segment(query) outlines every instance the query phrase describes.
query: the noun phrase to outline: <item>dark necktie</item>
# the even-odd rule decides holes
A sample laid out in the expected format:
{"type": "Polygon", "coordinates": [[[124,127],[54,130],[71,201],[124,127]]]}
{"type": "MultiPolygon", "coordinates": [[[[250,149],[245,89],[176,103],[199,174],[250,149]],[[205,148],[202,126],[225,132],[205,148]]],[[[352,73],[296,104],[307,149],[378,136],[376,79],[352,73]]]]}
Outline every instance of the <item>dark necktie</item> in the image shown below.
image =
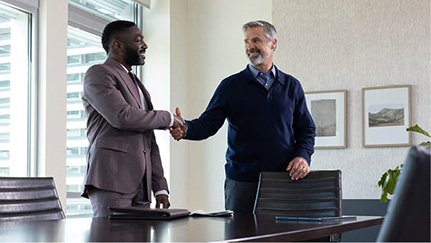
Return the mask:
{"type": "Polygon", "coordinates": [[[141,102],[141,99],[138,85],[137,80],[135,76],[132,72],[130,72],[128,73],[132,80],[135,86],[136,90],[138,94],[139,99],[141,102]]]}

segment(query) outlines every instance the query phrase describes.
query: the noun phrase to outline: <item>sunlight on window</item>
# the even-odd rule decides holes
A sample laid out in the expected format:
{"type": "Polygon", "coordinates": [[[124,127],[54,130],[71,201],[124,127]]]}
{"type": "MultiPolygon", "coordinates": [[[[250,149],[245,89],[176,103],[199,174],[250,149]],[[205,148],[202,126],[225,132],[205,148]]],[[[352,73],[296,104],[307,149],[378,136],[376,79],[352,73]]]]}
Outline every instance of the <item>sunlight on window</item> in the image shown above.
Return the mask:
{"type": "Polygon", "coordinates": [[[29,109],[29,100],[30,72],[29,74],[30,56],[31,14],[18,10],[0,3],[0,176],[28,176],[30,147],[29,143],[30,137],[29,122],[30,124],[29,109]]]}
{"type": "Polygon", "coordinates": [[[69,26],[68,31],[67,94],[67,150],[66,155],[67,177],[66,181],[67,187],[67,205],[66,210],[68,215],[81,214],[92,214],[89,200],[80,197],[83,187],[83,182],[86,170],[86,157],[88,142],[86,136],[86,117],[81,99],[82,95],[83,80],[85,73],[90,66],[96,63],[103,63],[106,58],[105,52],[101,46],[99,37],[69,26]]]}

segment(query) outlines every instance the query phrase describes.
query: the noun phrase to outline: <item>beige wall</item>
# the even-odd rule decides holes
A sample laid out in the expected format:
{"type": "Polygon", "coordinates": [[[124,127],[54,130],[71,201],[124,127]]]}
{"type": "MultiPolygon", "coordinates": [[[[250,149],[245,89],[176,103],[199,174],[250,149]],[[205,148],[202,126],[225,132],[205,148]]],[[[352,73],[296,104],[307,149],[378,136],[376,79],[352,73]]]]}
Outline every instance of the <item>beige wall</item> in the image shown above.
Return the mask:
{"type": "MultiPolygon", "coordinates": [[[[144,8],[143,13],[143,21],[142,30],[145,41],[148,45],[146,62],[142,69],[142,81],[150,93],[152,101],[157,110],[170,110],[170,36],[170,1],[166,0],[152,1],[151,9],[144,8]]],[[[170,175],[169,156],[171,137],[167,131],[159,130],[155,130],[156,137],[159,148],[165,175],[170,184],[170,175]]]]}
{"type": "MultiPolygon", "coordinates": [[[[184,115],[188,114],[188,63],[184,60],[188,60],[190,51],[187,42],[189,38],[187,25],[188,21],[187,15],[188,13],[187,9],[188,7],[187,0],[179,0],[177,1],[171,1],[170,22],[170,32],[174,39],[170,42],[171,52],[171,57],[170,70],[172,75],[170,84],[171,96],[171,111],[175,111],[175,107],[180,107],[184,115]]],[[[189,190],[189,182],[188,178],[189,174],[188,151],[188,142],[177,142],[171,139],[170,162],[170,170],[174,172],[170,176],[170,186],[171,194],[170,196],[172,204],[176,207],[189,208],[188,204],[189,190]]]]}
{"type": "MultiPolygon", "coordinates": [[[[298,78],[301,82],[305,91],[348,89],[347,122],[347,149],[335,150],[317,150],[312,158],[312,169],[340,169],[343,173],[343,198],[380,198],[380,191],[375,186],[381,175],[385,170],[403,163],[408,148],[362,148],[362,118],[361,89],[365,87],[383,86],[399,84],[412,84],[412,124],[419,123],[426,131],[431,131],[430,99],[430,0],[273,0],[273,22],[279,31],[279,46],[275,56],[275,63],[283,70],[298,78]]],[[[413,134],[413,145],[426,140],[425,136],[413,134]]]]}
{"type": "MultiPolygon", "coordinates": [[[[173,111],[176,106],[180,107],[185,118],[189,119],[197,117],[204,111],[215,89],[222,79],[245,68],[247,61],[244,53],[242,27],[245,22],[257,19],[271,20],[271,0],[176,0],[170,1],[171,45],[171,110],[173,111]]],[[[171,199],[174,207],[186,207],[192,210],[200,208],[207,210],[219,210],[224,209],[224,201],[223,188],[225,175],[224,170],[227,133],[226,125],[214,136],[201,142],[182,141],[178,142],[171,140],[171,199]]]]}
{"type": "Polygon", "coordinates": [[[38,40],[39,46],[39,60],[38,109],[38,114],[37,131],[38,135],[37,160],[38,161],[37,176],[53,176],[64,210],[66,207],[66,110],[67,92],[66,88],[67,46],[67,29],[68,7],[66,0],[60,1],[41,0],[40,5],[39,36],[38,40]]]}

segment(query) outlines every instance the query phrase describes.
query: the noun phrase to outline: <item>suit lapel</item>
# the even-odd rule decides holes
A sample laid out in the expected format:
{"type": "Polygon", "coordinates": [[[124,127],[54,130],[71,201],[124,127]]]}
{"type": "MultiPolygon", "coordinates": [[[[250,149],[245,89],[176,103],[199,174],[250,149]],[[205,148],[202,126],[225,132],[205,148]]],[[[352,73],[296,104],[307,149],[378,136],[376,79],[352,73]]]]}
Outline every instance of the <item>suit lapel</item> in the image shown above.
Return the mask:
{"type": "Polygon", "coordinates": [[[153,106],[152,104],[150,95],[148,91],[142,83],[138,77],[136,77],[138,85],[142,91],[144,95],[144,97],[148,107],[148,110],[153,110],[153,106]]]}
{"type": "Polygon", "coordinates": [[[135,99],[138,104],[139,108],[143,109],[142,108],[141,100],[140,100],[138,92],[136,89],[136,87],[131,79],[131,78],[124,68],[116,60],[112,58],[108,58],[105,62],[104,64],[112,67],[118,74],[126,85],[129,91],[135,99]]]}

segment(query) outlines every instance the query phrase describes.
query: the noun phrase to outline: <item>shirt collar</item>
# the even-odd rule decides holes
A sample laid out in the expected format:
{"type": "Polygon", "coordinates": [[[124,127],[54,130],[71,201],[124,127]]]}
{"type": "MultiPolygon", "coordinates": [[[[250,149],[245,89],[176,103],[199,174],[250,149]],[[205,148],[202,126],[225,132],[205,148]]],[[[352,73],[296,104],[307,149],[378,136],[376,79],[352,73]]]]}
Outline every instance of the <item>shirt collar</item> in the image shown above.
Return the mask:
{"type": "Polygon", "coordinates": [[[131,72],[133,70],[129,71],[127,69],[123,64],[119,63],[121,66],[126,72],[127,73],[131,72]]]}
{"type": "MultiPolygon", "coordinates": [[[[250,70],[253,77],[256,79],[260,72],[261,74],[262,72],[258,70],[250,64],[248,64],[250,70]]],[[[276,72],[275,65],[272,65],[272,69],[271,67],[270,71],[275,79],[276,75],[276,72]]]]}

